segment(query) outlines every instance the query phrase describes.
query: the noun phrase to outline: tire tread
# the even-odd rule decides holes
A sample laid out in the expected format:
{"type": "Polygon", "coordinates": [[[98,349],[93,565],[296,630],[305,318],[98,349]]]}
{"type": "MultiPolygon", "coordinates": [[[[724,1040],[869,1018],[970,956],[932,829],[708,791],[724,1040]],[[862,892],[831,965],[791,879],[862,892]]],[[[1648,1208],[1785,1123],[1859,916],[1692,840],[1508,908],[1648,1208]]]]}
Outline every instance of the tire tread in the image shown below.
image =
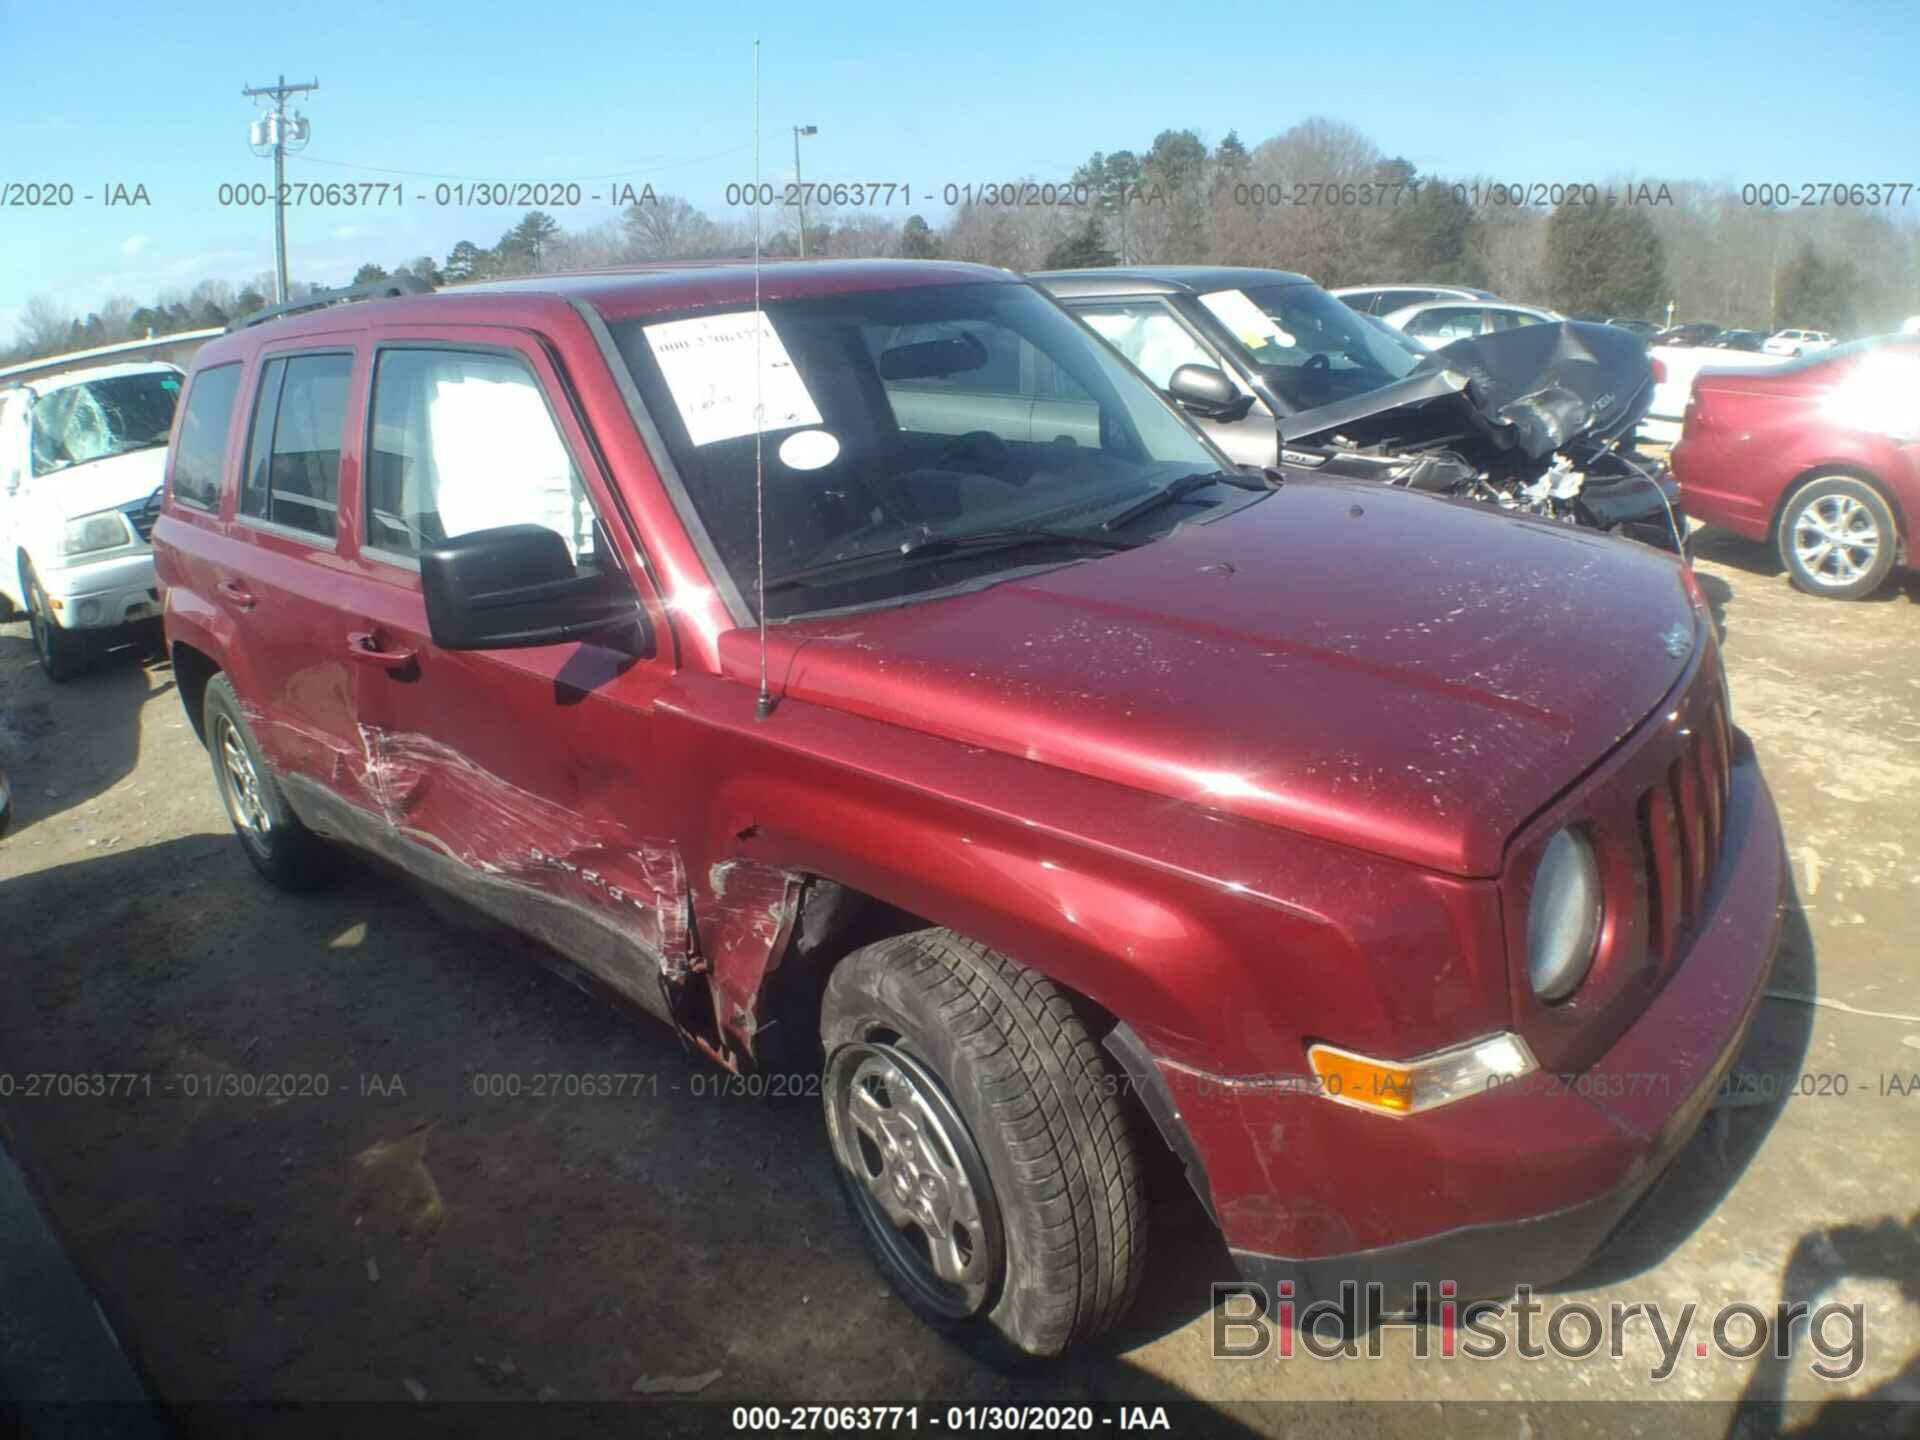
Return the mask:
{"type": "Polygon", "coordinates": [[[1022,1190],[1016,1201],[1029,1205],[1040,1220],[1031,1281],[1043,1299],[1036,1334],[1022,1338],[1027,1351],[1054,1355],[1111,1329],[1130,1308],[1144,1270],[1146,1219],[1144,1183],[1125,1108],[1114,1088],[1101,1082],[1109,1072],[1103,1055],[1065,993],[1045,977],[978,943],[943,930],[925,930],[883,941],[852,957],[893,968],[902,984],[923,996],[969,1057],[980,1093],[997,1124],[1022,1190]]]}

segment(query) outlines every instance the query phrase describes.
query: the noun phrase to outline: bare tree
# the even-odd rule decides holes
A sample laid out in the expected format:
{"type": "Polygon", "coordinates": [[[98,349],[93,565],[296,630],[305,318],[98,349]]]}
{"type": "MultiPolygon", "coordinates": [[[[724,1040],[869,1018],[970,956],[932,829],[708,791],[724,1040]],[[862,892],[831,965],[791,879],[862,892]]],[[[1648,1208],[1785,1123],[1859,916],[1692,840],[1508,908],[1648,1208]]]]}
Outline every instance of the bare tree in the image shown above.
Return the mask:
{"type": "Polygon", "coordinates": [[[659,260],[690,257],[710,253],[720,246],[720,231],[704,213],[682,197],[661,193],[652,202],[630,205],[622,217],[626,256],[638,260],[659,260]]]}
{"type": "Polygon", "coordinates": [[[48,296],[36,295],[29,299],[19,321],[18,346],[29,358],[58,353],[65,348],[76,317],[60,307],[48,296]]]}

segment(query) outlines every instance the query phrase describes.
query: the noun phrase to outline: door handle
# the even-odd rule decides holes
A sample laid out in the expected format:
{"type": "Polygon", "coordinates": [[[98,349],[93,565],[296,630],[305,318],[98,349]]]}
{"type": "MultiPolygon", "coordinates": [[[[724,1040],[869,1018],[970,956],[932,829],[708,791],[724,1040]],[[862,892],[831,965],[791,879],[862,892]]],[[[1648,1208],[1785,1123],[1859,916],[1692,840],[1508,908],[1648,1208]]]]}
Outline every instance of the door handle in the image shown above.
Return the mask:
{"type": "Polygon", "coordinates": [[[242,582],[230,579],[217,582],[217,591],[242,611],[252,609],[257,602],[255,597],[242,582]]]}
{"type": "Polygon", "coordinates": [[[410,648],[381,648],[374,632],[351,632],[346,639],[349,657],[361,662],[386,668],[400,668],[413,663],[417,658],[417,652],[410,648]]]}

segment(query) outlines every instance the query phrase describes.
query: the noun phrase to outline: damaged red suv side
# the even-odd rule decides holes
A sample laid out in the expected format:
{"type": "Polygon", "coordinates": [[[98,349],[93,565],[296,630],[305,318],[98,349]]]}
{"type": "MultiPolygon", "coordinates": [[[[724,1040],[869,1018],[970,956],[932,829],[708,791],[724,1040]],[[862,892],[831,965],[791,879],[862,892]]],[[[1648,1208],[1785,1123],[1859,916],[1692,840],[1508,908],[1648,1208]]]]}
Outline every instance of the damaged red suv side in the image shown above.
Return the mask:
{"type": "Polygon", "coordinates": [[[1670,556],[1595,534],[1366,483],[1236,471],[1136,373],[1038,290],[1004,272],[954,264],[869,262],[703,267],[536,279],[264,316],[199,351],[176,425],[156,550],[176,677],[247,855],[269,880],[296,889],[325,875],[328,841],[366,849],[534,935],[729,1069],[819,1065],[830,1146],[880,1265],[919,1314],[985,1349],[1053,1356],[1115,1324],[1141,1278],[1147,1229],[1139,1147],[1158,1127],[1248,1275],[1302,1286],[1454,1280],[1466,1295],[1563,1275],[1587,1258],[1693,1129],[1751,1019],[1777,935],[1783,852],[1772,800],[1730,712],[1712,627],[1688,572],[1670,556]]]}

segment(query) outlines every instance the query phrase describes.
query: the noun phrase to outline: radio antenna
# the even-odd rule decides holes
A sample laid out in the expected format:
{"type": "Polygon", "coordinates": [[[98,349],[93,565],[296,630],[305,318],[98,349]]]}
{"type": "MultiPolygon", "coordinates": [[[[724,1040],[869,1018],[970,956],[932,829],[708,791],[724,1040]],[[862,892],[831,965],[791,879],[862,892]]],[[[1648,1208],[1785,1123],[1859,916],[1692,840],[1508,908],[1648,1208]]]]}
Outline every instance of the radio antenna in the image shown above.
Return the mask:
{"type": "Polygon", "coordinates": [[[764,721],[772,714],[775,704],[768,685],[766,604],[765,595],[764,419],[763,376],[761,341],[766,322],[761,307],[762,210],[760,203],[760,42],[756,39],[753,46],[754,130],[754,251],[753,255],[755,403],[754,408],[754,450],[757,563],[757,610],[759,653],[759,687],[755,709],[756,719],[764,721]]]}

